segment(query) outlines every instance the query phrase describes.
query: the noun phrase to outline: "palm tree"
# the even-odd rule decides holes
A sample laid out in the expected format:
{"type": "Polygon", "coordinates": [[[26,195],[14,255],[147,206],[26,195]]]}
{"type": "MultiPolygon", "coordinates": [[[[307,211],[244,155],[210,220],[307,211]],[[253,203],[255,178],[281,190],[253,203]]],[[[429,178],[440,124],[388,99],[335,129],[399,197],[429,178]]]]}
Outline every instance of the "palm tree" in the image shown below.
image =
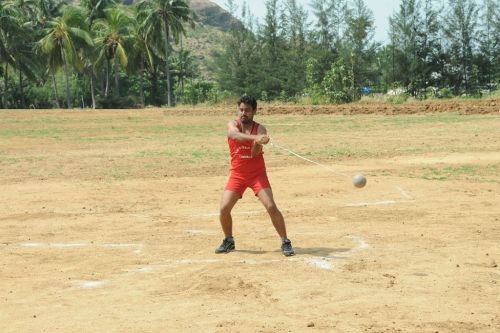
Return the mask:
{"type": "Polygon", "coordinates": [[[72,108],[72,99],[69,84],[69,67],[72,65],[76,66],[81,63],[81,59],[79,59],[77,49],[83,45],[92,46],[93,42],[89,34],[86,30],[85,19],[85,13],[80,7],[68,6],[63,9],[62,17],[57,17],[47,22],[47,27],[44,31],[44,37],[38,42],[41,53],[48,57],[48,62],[54,73],[61,65],[64,69],[66,84],[66,91],[67,107],[72,108]]]}
{"type": "Polygon", "coordinates": [[[105,10],[110,7],[117,4],[117,0],[80,0],[80,4],[87,12],[88,27],[92,26],[94,21],[98,19],[102,19],[106,17],[105,10]]]}
{"type": "MultiPolygon", "coordinates": [[[[96,67],[100,67],[105,60],[109,63],[111,60],[115,79],[115,84],[114,95],[119,97],[119,75],[118,62],[122,67],[127,68],[128,60],[127,50],[132,38],[130,30],[133,25],[133,19],[122,6],[116,6],[105,10],[105,19],[99,19],[94,22],[93,29],[96,33],[95,44],[98,49],[98,56],[96,62],[96,67]]],[[[107,74],[106,79],[106,97],[108,94],[109,80],[107,74]]]]}
{"type": "Polygon", "coordinates": [[[170,45],[170,38],[174,38],[174,42],[178,42],[181,34],[186,34],[183,24],[188,22],[194,27],[194,17],[187,0],[142,0],[138,6],[138,19],[145,31],[148,40],[157,45],[163,44],[164,53],[163,55],[165,63],[165,71],[167,87],[167,94],[168,106],[172,106],[171,89],[171,77],[169,65],[170,45]]]}
{"type": "Polygon", "coordinates": [[[144,79],[146,71],[146,67],[151,71],[153,70],[155,61],[155,57],[153,51],[150,46],[144,32],[136,20],[134,20],[134,24],[132,25],[131,34],[133,43],[129,57],[130,61],[127,70],[130,72],[135,72],[140,71],[140,91],[141,105],[145,106],[144,85],[144,79]]]}
{"type": "Polygon", "coordinates": [[[195,77],[198,69],[195,63],[195,58],[191,54],[189,50],[181,49],[176,56],[172,57],[172,71],[174,76],[178,78],[178,81],[180,85],[181,96],[184,94],[184,83],[186,79],[195,77]]]}
{"type": "Polygon", "coordinates": [[[9,66],[18,72],[19,76],[19,94],[21,97],[20,106],[24,106],[23,77],[24,76],[34,79],[37,71],[35,59],[31,55],[31,43],[33,40],[33,32],[29,24],[24,24],[28,19],[25,13],[19,5],[19,0],[0,1],[0,65],[5,66],[3,69],[4,91],[2,95],[2,105],[6,105],[8,97],[9,66]]]}
{"type": "Polygon", "coordinates": [[[14,4],[0,1],[0,64],[4,66],[3,71],[4,89],[1,102],[3,108],[7,103],[8,77],[8,69],[9,65],[14,66],[16,61],[15,55],[12,51],[11,45],[16,34],[19,29],[20,21],[20,13],[14,4]]]}
{"type": "Polygon", "coordinates": [[[34,0],[36,8],[35,12],[37,25],[43,28],[49,20],[53,18],[61,15],[62,8],[65,3],[64,0],[34,0]]]}

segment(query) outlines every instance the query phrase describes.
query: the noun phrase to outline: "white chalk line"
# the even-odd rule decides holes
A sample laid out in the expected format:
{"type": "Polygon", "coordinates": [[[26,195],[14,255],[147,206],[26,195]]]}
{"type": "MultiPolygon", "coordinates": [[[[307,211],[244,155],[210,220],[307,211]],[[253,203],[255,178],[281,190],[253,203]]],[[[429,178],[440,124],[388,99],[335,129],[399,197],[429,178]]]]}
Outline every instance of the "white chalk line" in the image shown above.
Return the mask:
{"type": "Polygon", "coordinates": [[[216,264],[220,263],[231,264],[259,265],[280,262],[304,262],[305,264],[326,270],[332,270],[339,259],[346,259],[358,252],[369,249],[369,245],[361,237],[353,235],[343,236],[353,240],[356,242],[356,246],[348,251],[330,256],[319,257],[315,256],[305,256],[299,255],[292,257],[280,259],[265,259],[261,260],[249,259],[232,260],[214,259],[189,259],[165,260],[158,264],[145,266],[137,268],[126,270],[127,273],[149,273],[160,267],[175,267],[183,265],[212,264],[216,264]]]}
{"type": "Polygon", "coordinates": [[[360,207],[369,206],[386,205],[390,205],[409,202],[414,199],[413,198],[413,197],[400,187],[396,186],[395,188],[405,200],[385,200],[369,202],[362,202],[345,204],[344,207],[360,207]]]}
{"type": "Polygon", "coordinates": [[[400,187],[398,186],[396,186],[396,188],[402,196],[406,199],[411,199],[409,200],[413,199],[412,196],[411,196],[405,191],[400,187]]]}
{"type": "Polygon", "coordinates": [[[336,267],[335,262],[336,264],[337,259],[345,259],[351,256],[360,251],[367,250],[369,246],[363,239],[357,236],[349,235],[344,237],[347,238],[352,239],[358,243],[356,247],[345,252],[336,254],[334,257],[309,258],[305,258],[304,261],[310,265],[326,270],[331,270],[336,267]]]}
{"type": "Polygon", "coordinates": [[[404,202],[405,201],[389,200],[385,200],[383,201],[369,202],[365,202],[353,203],[344,205],[344,207],[356,207],[369,206],[384,205],[388,205],[400,203],[404,202]]]}
{"type": "MultiPolygon", "coordinates": [[[[334,205],[340,207],[362,207],[366,206],[389,205],[398,204],[402,203],[406,203],[414,199],[413,197],[400,187],[396,185],[395,189],[396,188],[401,195],[405,200],[384,200],[368,202],[347,203],[342,205],[334,205]]],[[[260,210],[253,210],[255,211],[232,212],[233,215],[263,215],[267,212],[260,210]]],[[[200,214],[186,215],[189,217],[212,217],[219,216],[219,213],[207,213],[205,214],[200,214]]],[[[300,210],[283,210],[284,213],[296,212],[300,210]]]]}
{"type": "Polygon", "coordinates": [[[90,281],[81,281],[79,282],[79,286],[84,289],[93,289],[100,288],[104,287],[107,283],[106,281],[92,280],[88,280],[90,281]]]}
{"type": "MultiPolygon", "coordinates": [[[[264,210],[256,210],[252,211],[234,211],[230,213],[233,215],[255,215],[266,214],[268,213],[264,210]]],[[[219,212],[217,212],[215,213],[195,214],[187,214],[183,216],[192,217],[212,217],[219,216],[219,212]]]]}
{"type": "MultiPolygon", "coordinates": [[[[228,264],[258,265],[282,262],[302,262],[308,265],[324,270],[333,270],[336,266],[338,259],[345,259],[351,256],[356,252],[365,250],[370,247],[361,237],[353,235],[343,236],[353,240],[357,243],[355,247],[345,252],[331,256],[318,257],[316,256],[301,256],[300,254],[294,257],[278,259],[266,259],[262,260],[248,259],[231,260],[215,259],[178,259],[166,260],[158,264],[126,269],[121,269],[124,274],[130,275],[151,273],[161,267],[175,267],[183,265],[202,265],[219,263],[228,264]]],[[[41,243],[31,242],[29,243],[19,243],[18,246],[33,248],[66,248],[95,247],[119,249],[142,248],[144,244],[122,243],[90,244],[88,243],[41,243]]],[[[82,280],[74,282],[78,289],[90,290],[102,288],[110,283],[105,280],[82,280]]]]}
{"type": "Polygon", "coordinates": [[[123,243],[107,243],[103,244],[81,243],[50,243],[28,242],[15,244],[20,247],[43,249],[48,249],[52,248],[67,249],[81,248],[92,247],[109,248],[114,249],[128,249],[132,248],[134,253],[141,253],[144,246],[143,244],[123,243]]]}

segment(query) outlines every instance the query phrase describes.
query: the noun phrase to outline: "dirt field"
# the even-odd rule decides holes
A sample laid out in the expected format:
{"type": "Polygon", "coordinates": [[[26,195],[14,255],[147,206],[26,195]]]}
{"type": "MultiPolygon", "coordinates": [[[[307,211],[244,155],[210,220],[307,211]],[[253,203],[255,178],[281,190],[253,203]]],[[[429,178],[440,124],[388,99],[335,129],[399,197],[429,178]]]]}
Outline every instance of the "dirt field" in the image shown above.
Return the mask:
{"type": "Polygon", "coordinates": [[[234,117],[236,108],[105,111],[2,111],[0,120],[0,332],[441,332],[500,332],[500,101],[389,106],[380,104],[330,107],[292,107],[264,106],[255,119],[265,124],[274,141],[282,146],[349,176],[345,177],[298,158],[274,146],[266,146],[265,157],[276,200],[285,217],[297,255],[286,259],[279,251],[280,242],[263,208],[249,190],[233,211],[236,251],[226,255],[213,254],[223,237],[218,222],[218,204],[229,170],[225,123],[234,117]],[[367,186],[361,190],[352,186],[350,176],[361,172],[367,176],[367,186]]]}

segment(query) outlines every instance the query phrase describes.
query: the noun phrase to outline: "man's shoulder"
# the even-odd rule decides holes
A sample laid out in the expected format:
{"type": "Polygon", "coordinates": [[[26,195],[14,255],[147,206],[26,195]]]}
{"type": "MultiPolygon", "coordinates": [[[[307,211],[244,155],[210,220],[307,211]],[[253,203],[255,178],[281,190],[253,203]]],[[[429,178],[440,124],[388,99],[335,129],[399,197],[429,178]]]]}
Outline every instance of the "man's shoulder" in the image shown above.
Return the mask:
{"type": "Polygon", "coordinates": [[[233,119],[235,120],[231,120],[227,122],[227,125],[230,126],[238,127],[239,126],[239,122],[238,119],[233,119]]]}
{"type": "Polygon", "coordinates": [[[256,127],[257,127],[257,131],[258,133],[262,133],[266,131],[266,127],[262,124],[257,122],[254,122],[256,127]]]}

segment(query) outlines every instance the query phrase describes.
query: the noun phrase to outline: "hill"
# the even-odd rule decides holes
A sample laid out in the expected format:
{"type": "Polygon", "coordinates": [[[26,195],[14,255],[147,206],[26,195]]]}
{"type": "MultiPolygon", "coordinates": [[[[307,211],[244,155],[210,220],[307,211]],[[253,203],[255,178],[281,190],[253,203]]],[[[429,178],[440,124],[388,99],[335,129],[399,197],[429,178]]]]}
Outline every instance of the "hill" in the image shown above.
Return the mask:
{"type": "MultiPolygon", "coordinates": [[[[199,66],[202,78],[209,79],[213,77],[213,51],[222,49],[224,37],[230,30],[232,25],[241,25],[243,24],[230,13],[213,2],[206,0],[192,0],[188,2],[196,16],[196,25],[194,29],[188,28],[187,35],[183,42],[184,48],[188,49],[195,58],[195,63],[199,66]]],[[[132,5],[137,3],[141,0],[122,0],[123,5],[132,5]]],[[[81,0],[69,0],[68,3],[79,4],[81,0]]]]}
{"type": "MultiPolygon", "coordinates": [[[[235,19],[238,24],[241,24],[233,15],[222,8],[218,5],[210,1],[206,0],[189,0],[190,6],[197,17],[197,22],[199,25],[212,27],[217,28],[223,31],[227,31],[231,28],[231,24],[235,19]]],[[[132,5],[137,3],[142,0],[122,0],[121,3],[125,5],[132,5]]],[[[81,0],[67,0],[66,2],[70,4],[79,4],[81,0]]]]}

